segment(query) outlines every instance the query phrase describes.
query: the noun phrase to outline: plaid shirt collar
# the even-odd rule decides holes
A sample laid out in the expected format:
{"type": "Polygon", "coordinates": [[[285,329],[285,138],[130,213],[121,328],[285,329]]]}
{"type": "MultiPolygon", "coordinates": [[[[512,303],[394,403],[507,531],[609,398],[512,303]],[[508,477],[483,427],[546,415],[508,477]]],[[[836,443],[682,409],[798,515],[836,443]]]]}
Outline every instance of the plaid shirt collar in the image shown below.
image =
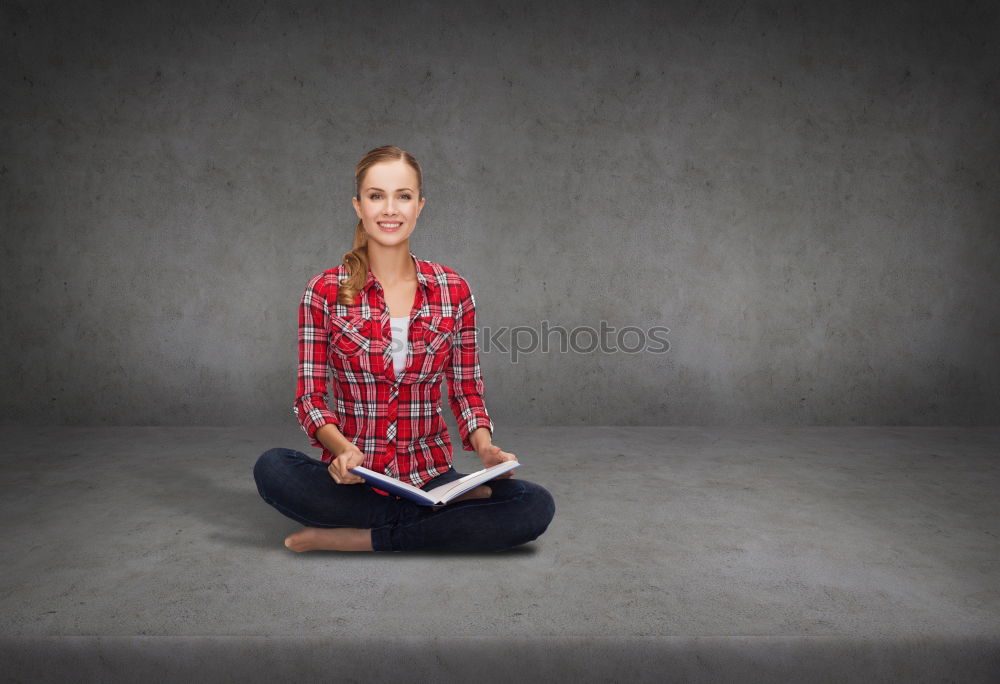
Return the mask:
{"type": "MultiPolygon", "coordinates": [[[[411,252],[409,253],[415,264],[418,282],[427,289],[433,289],[438,287],[445,278],[444,272],[438,264],[419,259],[411,252]]],[[[367,279],[360,291],[365,292],[378,282],[369,267],[367,279]]]]}

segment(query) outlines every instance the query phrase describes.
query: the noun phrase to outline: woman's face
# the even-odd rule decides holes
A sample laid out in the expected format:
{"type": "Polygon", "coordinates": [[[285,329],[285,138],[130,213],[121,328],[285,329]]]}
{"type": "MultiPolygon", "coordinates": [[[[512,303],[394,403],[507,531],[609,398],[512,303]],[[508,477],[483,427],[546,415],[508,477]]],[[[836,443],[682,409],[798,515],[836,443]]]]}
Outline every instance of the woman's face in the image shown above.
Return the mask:
{"type": "Polygon", "coordinates": [[[351,200],[370,241],[374,241],[385,246],[391,246],[405,243],[412,232],[425,200],[420,198],[416,172],[403,160],[375,164],[369,168],[361,183],[360,200],[356,197],[351,200]]]}

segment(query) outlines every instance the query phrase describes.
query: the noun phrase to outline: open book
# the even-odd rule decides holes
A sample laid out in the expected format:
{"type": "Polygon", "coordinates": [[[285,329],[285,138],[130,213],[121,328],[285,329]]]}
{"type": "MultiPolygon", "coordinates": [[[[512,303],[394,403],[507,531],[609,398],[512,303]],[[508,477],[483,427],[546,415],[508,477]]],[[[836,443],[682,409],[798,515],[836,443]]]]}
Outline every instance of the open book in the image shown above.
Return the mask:
{"type": "Polygon", "coordinates": [[[445,504],[464,493],[521,465],[518,461],[506,461],[494,466],[472,473],[461,478],[426,491],[387,475],[359,466],[349,469],[349,471],[363,478],[366,483],[384,491],[409,499],[418,504],[430,506],[445,504]]]}

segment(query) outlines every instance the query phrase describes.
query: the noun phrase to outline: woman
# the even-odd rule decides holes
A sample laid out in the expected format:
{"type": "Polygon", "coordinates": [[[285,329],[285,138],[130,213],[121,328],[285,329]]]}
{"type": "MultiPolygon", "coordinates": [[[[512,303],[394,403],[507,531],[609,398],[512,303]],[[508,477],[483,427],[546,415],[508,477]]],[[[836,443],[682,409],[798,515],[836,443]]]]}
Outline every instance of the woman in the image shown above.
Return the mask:
{"type": "Polygon", "coordinates": [[[307,527],[284,540],[290,550],[395,551],[413,550],[500,551],[535,539],[547,528],[556,510],[550,492],[536,484],[512,477],[514,470],[474,489],[444,506],[424,507],[369,486],[349,469],[360,465],[427,490],[465,476],[453,469],[450,437],[441,413],[441,376],[448,378],[449,404],[457,419],[463,448],[475,451],[486,468],[517,457],[492,443],[493,424],[485,408],[476,341],[475,302],[467,282],[452,269],[414,257],[408,242],[424,204],[421,169],[413,157],[396,146],[382,146],[367,153],[356,166],[356,195],[351,199],[358,217],[353,248],[338,265],[310,279],[299,308],[299,362],[295,414],[313,446],[323,448],[321,461],[291,449],[275,448],[261,454],[253,470],[260,496],[280,512],[307,527]],[[332,370],[332,403],[327,402],[327,369],[332,370]]]}

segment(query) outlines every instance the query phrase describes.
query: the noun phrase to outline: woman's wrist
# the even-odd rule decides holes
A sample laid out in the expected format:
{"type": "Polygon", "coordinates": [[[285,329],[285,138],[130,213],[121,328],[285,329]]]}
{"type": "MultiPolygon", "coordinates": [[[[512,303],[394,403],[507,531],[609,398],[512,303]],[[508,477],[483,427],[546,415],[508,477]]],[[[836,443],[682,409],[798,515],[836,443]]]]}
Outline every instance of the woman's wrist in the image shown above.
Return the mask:
{"type": "Polygon", "coordinates": [[[331,423],[327,423],[320,427],[315,434],[317,440],[335,457],[355,445],[341,433],[337,426],[331,423]]]}
{"type": "Polygon", "coordinates": [[[470,443],[477,454],[482,455],[485,449],[492,445],[492,436],[490,430],[486,427],[479,427],[470,433],[469,438],[470,443]]]}

